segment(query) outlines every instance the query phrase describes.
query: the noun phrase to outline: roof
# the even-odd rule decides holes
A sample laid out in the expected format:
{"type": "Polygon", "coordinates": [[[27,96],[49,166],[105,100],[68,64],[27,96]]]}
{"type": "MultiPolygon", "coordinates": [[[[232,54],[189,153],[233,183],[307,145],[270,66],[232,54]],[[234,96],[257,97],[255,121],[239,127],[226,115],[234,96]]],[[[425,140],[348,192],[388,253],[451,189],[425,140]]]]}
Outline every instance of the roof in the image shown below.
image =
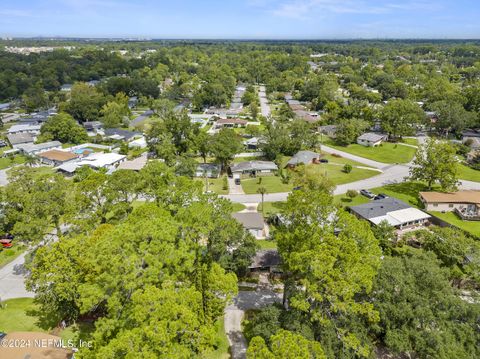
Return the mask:
{"type": "Polygon", "coordinates": [[[416,208],[409,207],[411,208],[407,208],[395,211],[390,212],[386,214],[386,215],[368,219],[372,222],[377,225],[383,221],[387,221],[390,225],[395,226],[401,225],[406,223],[420,220],[424,220],[430,218],[431,216],[424,212],[416,208]]]}
{"type": "Polygon", "coordinates": [[[462,132],[462,136],[465,137],[480,137],[480,132],[479,132],[475,130],[466,130],[462,132]]]}
{"type": "Polygon", "coordinates": [[[123,139],[128,140],[134,137],[143,135],[139,132],[136,132],[127,130],[112,128],[108,128],[104,130],[105,135],[109,137],[111,136],[115,136],[119,138],[118,136],[122,137],[123,139]]]}
{"type": "Polygon", "coordinates": [[[237,119],[219,119],[218,121],[217,119],[217,124],[232,124],[245,125],[249,122],[247,120],[237,119]]]}
{"type": "Polygon", "coordinates": [[[448,193],[434,192],[420,192],[420,195],[425,202],[430,203],[463,203],[480,204],[480,191],[467,190],[461,191],[448,193]]]}
{"type": "Polygon", "coordinates": [[[99,121],[88,121],[83,123],[84,128],[90,129],[97,128],[102,128],[103,126],[103,124],[99,121]]]}
{"type": "Polygon", "coordinates": [[[268,170],[278,170],[278,169],[277,165],[273,162],[269,161],[249,161],[245,162],[241,162],[231,166],[231,171],[234,172],[255,171],[268,170]]]}
{"type": "Polygon", "coordinates": [[[281,265],[281,258],[277,250],[258,250],[252,260],[252,262],[249,267],[250,269],[257,268],[261,268],[277,266],[281,265]]]}
{"type": "Polygon", "coordinates": [[[41,129],[41,125],[27,124],[17,124],[19,125],[15,125],[11,126],[8,130],[8,133],[24,132],[33,131],[38,131],[41,129]]]}
{"type": "Polygon", "coordinates": [[[320,154],[318,154],[312,151],[299,151],[286,163],[289,165],[308,164],[312,162],[314,159],[318,159],[320,158],[320,154]]]}
{"type": "Polygon", "coordinates": [[[387,213],[412,207],[402,201],[392,197],[388,197],[388,198],[376,200],[361,205],[349,207],[351,208],[349,209],[363,218],[368,219],[374,218],[386,215],[387,213]]]}
{"type": "Polygon", "coordinates": [[[21,144],[16,147],[20,149],[26,153],[32,153],[47,150],[54,148],[59,147],[62,145],[59,141],[50,141],[52,142],[48,142],[37,144],[21,144]]]}
{"type": "Polygon", "coordinates": [[[257,230],[263,229],[265,225],[263,217],[260,213],[256,212],[237,212],[239,213],[234,213],[233,212],[232,217],[242,224],[244,228],[249,229],[259,229],[257,230]]]}
{"type": "Polygon", "coordinates": [[[144,167],[145,167],[148,161],[147,154],[145,153],[139,157],[129,161],[125,161],[121,163],[120,164],[117,169],[120,170],[128,170],[139,171],[144,167]]]}
{"type": "Polygon", "coordinates": [[[63,151],[54,149],[53,150],[45,151],[38,155],[38,156],[49,160],[63,162],[69,161],[78,158],[76,157],[78,156],[73,153],[67,151],[63,151]]]}
{"type": "Polygon", "coordinates": [[[22,359],[26,358],[31,359],[69,359],[73,357],[73,350],[62,348],[63,344],[60,337],[38,332],[13,332],[6,335],[3,339],[6,342],[31,343],[31,345],[17,345],[12,347],[0,346],[0,358],[5,359],[22,359]]]}
{"type": "Polygon", "coordinates": [[[338,131],[337,130],[337,125],[324,125],[326,126],[321,126],[319,127],[319,131],[323,133],[334,132],[338,131]]]}
{"type": "Polygon", "coordinates": [[[77,163],[81,166],[84,165],[88,165],[92,167],[99,168],[109,166],[121,161],[127,157],[116,153],[105,153],[97,152],[99,153],[94,153],[83,159],[83,160],[77,163]]]}
{"type": "Polygon", "coordinates": [[[358,137],[358,140],[370,142],[378,142],[384,139],[386,137],[383,135],[372,133],[366,133],[358,137]]]}
{"type": "Polygon", "coordinates": [[[7,134],[7,138],[10,143],[12,146],[20,144],[29,143],[33,143],[35,138],[34,137],[31,133],[13,133],[11,134],[7,134]]]}
{"type": "Polygon", "coordinates": [[[206,171],[220,171],[220,166],[219,164],[209,163],[200,163],[199,165],[198,163],[196,170],[197,172],[206,171]]]}

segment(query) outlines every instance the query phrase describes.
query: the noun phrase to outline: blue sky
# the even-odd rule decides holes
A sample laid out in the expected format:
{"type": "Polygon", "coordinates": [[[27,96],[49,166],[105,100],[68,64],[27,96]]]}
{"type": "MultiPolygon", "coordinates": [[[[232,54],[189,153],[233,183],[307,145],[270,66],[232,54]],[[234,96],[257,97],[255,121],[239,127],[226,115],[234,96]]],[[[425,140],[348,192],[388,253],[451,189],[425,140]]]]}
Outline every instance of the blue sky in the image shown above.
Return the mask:
{"type": "Polygon", "coordinates": [[[40,36],[117,37],[188,38],[299,39],[353,38],[480,38],[480,1],[476,0],[283,0],[93,0],[0,0],[0,36],[40,36]]]}

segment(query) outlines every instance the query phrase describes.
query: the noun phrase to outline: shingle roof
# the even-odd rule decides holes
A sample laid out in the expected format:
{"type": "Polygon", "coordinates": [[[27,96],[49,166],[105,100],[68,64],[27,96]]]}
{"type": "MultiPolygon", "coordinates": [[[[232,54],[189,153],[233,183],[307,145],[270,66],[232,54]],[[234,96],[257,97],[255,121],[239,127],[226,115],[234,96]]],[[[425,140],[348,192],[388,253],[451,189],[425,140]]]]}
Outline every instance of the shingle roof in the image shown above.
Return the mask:
{"type": "Polygon", "coordinates": [[[8,141],[9,141],[12,146],[20,144],[29,143],[33,143],[34,141],[34,136],[30,133],[14,133],[12,134],[7,134],[8,141]]]}
{"type": "Polygon", "coordinates": [[[460,191],[451,193],[431,192],[420,192],[420,195],[426,203],[463,203],[480,204],[480,191],[475,191],[471,190],[471,191],[465,190],[467,191],[460,191]]]}
{"type": "Polygon", "coordinates": [[[77,155],[67,151],[62,151],[54,149],[55,150],[50,150],[42,153],[37,156],[50,160],[54,161],[65,162],[77,158],[77,155]]]}
{"type": "Polygon", "coordinates": [[[358,140],[366,141],[371,142],[377,142],[382,140],[386,137],[383,135],[372,133],[366,133],[358,137],[358,140]]]}
{"type": "Polygon", "coordinates": [[[287,164],[290,165],[306,164],[310,164],[314,159],[318,159],[320,158],[320,154],[318,154],[312,151],[299,151],[289,160],[287,164]]]}
{"type": "Polygon", "coordinates": [[[281,264],[281,258],[277,250],[260,250],[256,252],[256,253],[249,267],[250,269],[259,268],[278,266],[281,264]]]}
{"type": "Polygon", "coordinates": [[[242,224],[246,229],[259,229],[257,230],[263,229],[265,225],[264,222],[263,216],[259,213],[255,212],[242,212],[244,213],[238,212],[240,213],[236,213],[232,214],[232,217],[242,224]]]}
{"type": "Polygon", "coordinates": [[[389,197],[384,199],[375,200],[365,204],[350,207],[350,210],[363,218],[368,219],[383,216],[390,212],[408,208],[412,208],[409,205],[395,198],[389,197]]]}
{"type": "Polygon", "coordinates": [[[52,142],[48,142],[39,144],[22,144],[17,146],[18,148],[27,153],[31,153],[49,149],[62,146],[60,145],[62,144],[58,141],[50,141],[52,142]]]}
{"type": "Polygon", "coordinates": [[[104,130],[105,135],[108,136],[120,136],[127,140],[128,140],[136,136],[140,136],[143,135],[139,132],[137,132],[126,130],[113,128],[109,128],[104,130]]]}
{"type": "Polygon", "coordinates": [[[250,161],[246,162],[241,162],[231,166],[231,171],[234,172],[255,171],[268,170],[278,170],[278,169],[277,165],[273,162],[269,161],[250,161]]]}

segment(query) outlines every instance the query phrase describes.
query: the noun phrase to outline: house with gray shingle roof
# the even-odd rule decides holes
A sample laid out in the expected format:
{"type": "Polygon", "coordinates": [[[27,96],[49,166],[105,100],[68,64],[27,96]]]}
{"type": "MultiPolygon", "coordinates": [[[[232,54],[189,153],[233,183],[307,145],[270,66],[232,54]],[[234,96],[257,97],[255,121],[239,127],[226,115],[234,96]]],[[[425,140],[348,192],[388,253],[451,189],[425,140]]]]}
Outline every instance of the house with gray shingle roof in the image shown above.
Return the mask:
{"type": "Polygon", "coordinates": [[[379,145],[386,139],[385,135],[378,134],[369,132],[362,135],[357,138],[357,143],[364,146],[369,147],[374,147],[379,145]]]}
{"type": "Polygon", "coordinates": [[[232,165],[230,169],[233,175],[252,175],[252,176],[273,174],[274,172],[278,170],[278,166],[274,162],[268,161],[249,161],[247,162],[242,162],[232,165]]]}
{"type": "Polygon", "coordinates": [[[299,151],[287,162],[287,166],[290,167],[294,167],[300,164],[304,164],[307,165],[311,164],[318,163],[321,156],[321,155],[312,151],[299,151]]]}

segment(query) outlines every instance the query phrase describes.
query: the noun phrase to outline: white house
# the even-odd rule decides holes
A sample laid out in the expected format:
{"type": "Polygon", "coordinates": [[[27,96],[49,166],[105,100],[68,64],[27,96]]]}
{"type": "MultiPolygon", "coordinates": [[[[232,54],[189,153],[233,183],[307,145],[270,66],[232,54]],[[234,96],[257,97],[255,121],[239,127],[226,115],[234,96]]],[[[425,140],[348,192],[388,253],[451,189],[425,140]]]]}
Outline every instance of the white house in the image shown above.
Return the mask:
{"type": "Polygon", "coordinates": [[[357,143],[364,146],[369,147],[374,147],[379,145],[385,140],[386,136],[374,133],[365,133],[357,138],[357,143]]]}

